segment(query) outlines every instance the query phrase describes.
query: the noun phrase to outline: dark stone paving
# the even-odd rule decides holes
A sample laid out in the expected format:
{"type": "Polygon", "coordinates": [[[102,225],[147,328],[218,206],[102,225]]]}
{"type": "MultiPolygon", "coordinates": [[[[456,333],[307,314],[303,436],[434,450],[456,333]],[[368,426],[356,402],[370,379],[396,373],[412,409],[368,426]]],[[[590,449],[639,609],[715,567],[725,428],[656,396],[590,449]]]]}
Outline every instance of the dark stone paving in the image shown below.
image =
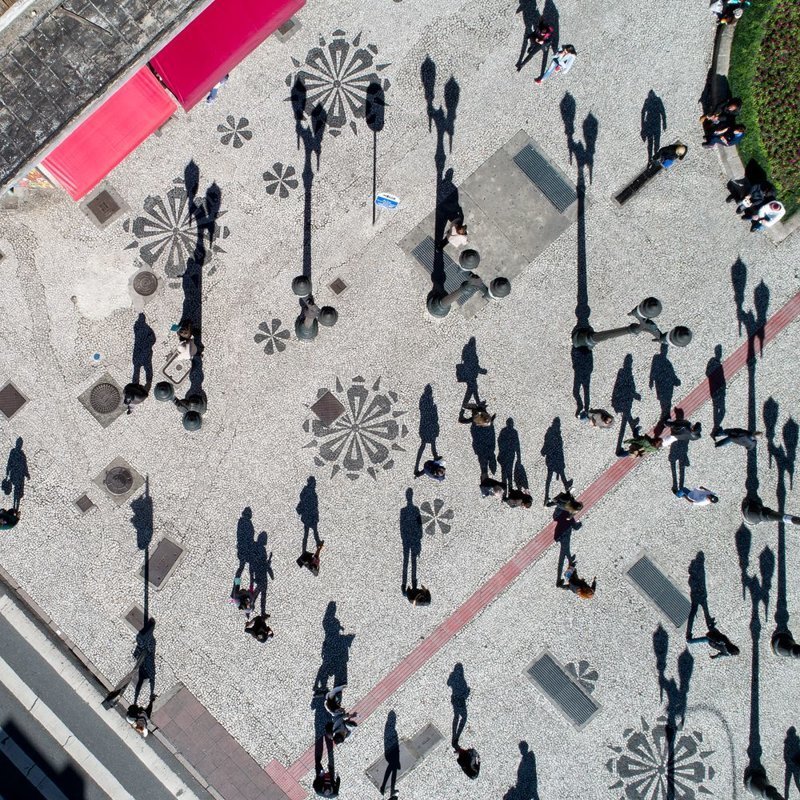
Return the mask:
{"type": "Polygon", "coordinates": [[[153,722],[182,757],[226,800],[286,800],[291,797],[280,788],[194,696],[182,684],[178,685],[163,698],[152,714],[153,722]]]}
{"type": "Polygon", "coordinates": [[[202,6],[202,0],[70,0],[43,0],[36,5],[37,15],[23,14],[0,33],[0,131],[0,187],[5,188],[26,165],[36,161],[48,142],[101,96],[135,64],[171,37],[173,32],[202,6]]]}

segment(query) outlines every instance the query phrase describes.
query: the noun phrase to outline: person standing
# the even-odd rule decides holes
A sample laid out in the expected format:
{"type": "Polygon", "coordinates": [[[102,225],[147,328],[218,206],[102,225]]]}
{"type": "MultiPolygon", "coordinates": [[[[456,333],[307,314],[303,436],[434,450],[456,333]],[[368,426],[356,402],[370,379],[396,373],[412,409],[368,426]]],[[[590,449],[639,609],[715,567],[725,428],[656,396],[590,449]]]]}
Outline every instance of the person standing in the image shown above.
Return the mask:
{"type": "Polygon", "coordinates": [[[446,470],[446,463],[444,459],[440,457],[439,458],[428,460],[423,465],[423,469],[415,473],[415,477],[425,475],[435,480],[440,482],[445,480],[446,470]]]}
{"type": "Polygon", "coordinates": [[[517,489],[511,488],[503,499],[509,507],[516,508],[518,507],[528,509],[532,508],[532,498],[529,490],[522,488],[517,489]]]}
{"type": "Polygon", "coordinates": [[[250,619],[246,622],[244,631],[260,642],[263,643],[274,636],[274,631],[265,623],[270,615],[265,613],[257,615],[250,619]]]}
{"type": "Polygon", "coordinates": [[[566,74],[573,66],[577,53],[573,45],[567,44],[558,50],[554,56],[550,65],[541,77],[536,78],[534,82],[538,85],[549,78],[555,72],[566,74]]]}
{"type": "Polygon", "coordinates": [[[706,635],[698,637],[692,637],[687,635],[686,640],[688,644],[707,643],[715,652],[711,653],[709,657],[713,659],[726,656],[735,656],[739,655],[739,648],[730,641],[727,637],[714,627],[707,631],[706,635]]]}
{"type": "Polygon", "coordinates": [[[749,451],[754,449],[757,445],[757,439],[764,434],[760,431],[751,431],[740,428],[721,428],[711,434],[715,441],[715,448],[723,447],[732,444],[740,445],[749,451]],[[720,436],[724,438],[715,438],[720,436]]]}
{"type": "Polygon", "coordinates": [[[582,599],[591,599],[594,597],[596,588],[596,576],[590,586],[585,579],[579,577],[577,573],[576,560],[574,556],[568,556],[568,565],[564,575],[557,580],[557,587],[573,592],[582,599]]]}
{"type": "Polygon", "coordinates": [[[468,233],[467,228],[462,219],[451,220],[440,247],[443,247],[449,244],[457,249],[465,246],[468,242],[468,233]]]}
{"type": "Polygon", "coordinates": [[[479,427],[490,427],[496,418],[495,414],[490,415],[486,410],[485,402],[478,404],[465,404],[460,411],[459,415],[458,422],[462,424],[473,424],[479,427]],[[465,416],[465,410],[472,411],[470,418],[465,416]]]}
{"type": "Polygon", "coordinates": [[[475,779],[479,776],[481,764],[480,756],[475,748],[462,748],[455,745],[454,750],[457,756],[457,762],[465,774],[471,779],[475,779]]]}
{"type": "Polygon", "coordinates": [[[489,477],[488,473],[484,472],[481,476],[480,487],[481,495],[484,497],[493,497],[498,499],[502,499],[504,494],[504,487],[503,483],[494,479],[489,477]]]}
{"type": "Polygon", "coordinates": [[[0,509],[0,530],[8,530],[14,528],[17,524],[19,520],[21,512],[16,509],[12,508],[10,509],[0,509]]]}
{"type": "Polygon", "coordinates": [[[324,539],[317,546],[314,553],[304,550],[300,557],[295,561],[299,567],[306,567],[315,577],[318,576],[320,567],[320,554],[324,544],[324,539]]]}
{"type": "Polygon", "coordinates": [[[662,446],[666,446],[678,441],[688,442],[697,440],[701,437],[702,427],[700,422],[693,423],[681,417],[673,420],[666,420],[664,424],[670,429],[670,434],[666,436],[662,437],[662,446]]]}
{"type": "Polygon", "coordinates": [[[559,510],[563,512],[571,519],[578,513],[583,510],[583,504],[575,499],[569,490],[560,493],[543,505],[546,507],[551,507],[556,506],[559,510]]]}
{"type": "Polygon", "coordinates": [[[668,169],[674,165],[677,161],[682,160],[686,155],[688,151],[687,146],[681,143],[665,146],[660,148],[655,155],[654,158],[663,168],[668,169]]]}

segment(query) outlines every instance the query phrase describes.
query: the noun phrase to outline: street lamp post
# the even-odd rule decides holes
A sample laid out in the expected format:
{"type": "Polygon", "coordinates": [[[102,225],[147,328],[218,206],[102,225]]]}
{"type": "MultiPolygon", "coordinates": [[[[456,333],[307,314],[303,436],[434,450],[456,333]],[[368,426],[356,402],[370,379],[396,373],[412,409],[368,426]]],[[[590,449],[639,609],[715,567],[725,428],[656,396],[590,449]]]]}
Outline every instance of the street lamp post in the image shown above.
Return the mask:
{"type": "Polygon", "coordinates": [[[315,303],[313,297],[309,294],[305,300],[302,311],[295,323],[295,332],[298,340],[311,341],[317,337],[319,324],[331,328],[338,321],[338,312],[331,306],[324,306],[320,309],[315,303]]]}
{"type": "Polygon", "coordinates": [[[741,507],[743,517],[748,524],[757,525],[766,522],[784,522],[788,524],[796,525],[800,526],[800,517],[793,515],[781,513],[765,506],[757,499],[745,498],[741,507]]]}
{"type": "Polygon", "coordinates": [[[642,333],[649,333],[656,342],[667,342],[675,346],[682,347],[686,346],[691,342],[692,334],[689,328],[680,325],[676,326],[666,333],[661,331],[653,320],[662,312],[662,303],[655,297],[648,297],[638,304],[628,315],[634,317],[637,321],[626,326],[603,331],[596,331],[588,325],[576,329],[572,335],[572,342],[574,347],[592,349],[600,342],[629,335],[638,335],[642,333]]]}
{"type": "Polygon", "coordinates": [[[508,296],[511,291],[511,283],[507,278],[499,277],[493,279],[488,286],[482,278],[473,271],[479,266],[481,258],[478,252],[473,249],[466,249],[459,255],[459,267],[465,274],[467,278],[459,287],[447,294],[437,293],[434,289],[428,296],[426,303],[427,309],[431,315],[440,318],[447,315],[453,302],[459,300],[465,290],[471,287],[475,288],[487,299],[501,299],[508,296]]]}
{"type": "Polygon", "coordinates": [[[787,631],[774,634],[771,641],[771,646],[774,653],[779,656],[796,659],[800,659],[800,645],[797,644],[792,634],[787,631]]]}

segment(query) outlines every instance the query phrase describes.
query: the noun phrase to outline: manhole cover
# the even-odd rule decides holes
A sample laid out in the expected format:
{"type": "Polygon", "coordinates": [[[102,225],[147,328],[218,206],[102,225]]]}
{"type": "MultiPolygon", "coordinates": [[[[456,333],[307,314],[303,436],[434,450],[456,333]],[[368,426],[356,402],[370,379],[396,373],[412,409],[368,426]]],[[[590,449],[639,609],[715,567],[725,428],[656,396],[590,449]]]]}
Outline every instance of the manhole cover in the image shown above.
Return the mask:
{"type": "Polygon", "coordinates": [[[140,272],[134,277],[133,284],[134,291],[141,296],[149,296],[155,293],[158,287],[158,280],[154,273],[146,270],[140,272]]]}
{"type": "Polygon", "coordinates": [[[130,470],[124,467],[114,467],[106,473],[104,484],[110,493],[117,495],[122,495],[129,491],[133,484],[133,476],[130,470]]]}
{"type": "Polygon", "coordinates": [[[92,409],[98,413],[105,414],[114,412],[119,406],[122,399],[120,390],[113,384],[106,382],[98,384],[92,388],[89,399],[92,409]]]}

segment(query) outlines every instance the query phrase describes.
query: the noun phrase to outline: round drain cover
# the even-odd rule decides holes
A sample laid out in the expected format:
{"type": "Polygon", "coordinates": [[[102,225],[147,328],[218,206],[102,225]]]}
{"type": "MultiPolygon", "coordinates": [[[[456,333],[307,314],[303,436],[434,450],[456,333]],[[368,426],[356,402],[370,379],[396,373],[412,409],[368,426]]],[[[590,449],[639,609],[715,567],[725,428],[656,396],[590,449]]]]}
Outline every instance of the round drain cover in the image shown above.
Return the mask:
{"type": "Polygon", "coordinates": [[[113,468],[106,473],[104,483],[109,492],[116,495],[122,495],[129,491],[133,484],[133,476],[130,470],[124,467],[118,467],[113,468]]]}
{"type": "Polygon", "coordinates": [[[106,382],[96,384],[92,389],[90,395],[89,402],[93,410],[99,413],[106,414],[111,413],[117,409],[121,403],[122,397],[120,390],[113,384],[106,382]]]}
{"type": "Polygon", "coordinates": [[[134,291],[141,296],[149,296],[155,293],[158,287],[158,280],[154,273],[146,270],[140,272],[134,277],[133,284],[134,291]]]}

